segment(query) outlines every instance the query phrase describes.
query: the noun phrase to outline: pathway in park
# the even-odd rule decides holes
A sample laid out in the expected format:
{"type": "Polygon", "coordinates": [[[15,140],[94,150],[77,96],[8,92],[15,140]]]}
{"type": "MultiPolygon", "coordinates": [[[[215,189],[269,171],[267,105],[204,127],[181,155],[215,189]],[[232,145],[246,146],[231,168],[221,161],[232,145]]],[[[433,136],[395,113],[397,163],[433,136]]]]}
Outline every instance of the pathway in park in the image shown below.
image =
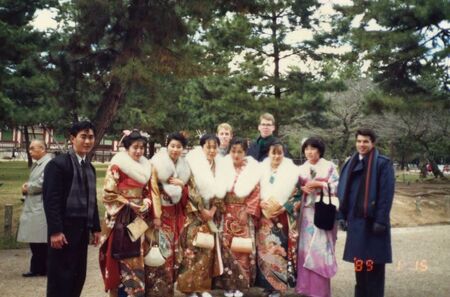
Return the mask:
{"type": "MultiPolygon", "coordinates": [[[[440,226],[431,226],[393,229],[393,243],[394,263],[387,266],[386,297],[450,297],[450,225],[442,225],[440,226]]],[[[23,279],[20,274],[28,269],[29,252],[26,248],[21,250],[0,250],[0,291],[2,296],[7,297],[19,296],[36,297],[45,297],[46,278],[23,279]]],[[[341,261],[346,234],[341,231],[338,235],[337,252],[339,259],[339,271],[332,281],[333,297],[353,297],[354,275],[352,264],[341,261]]],[[[97,260],[98,252],[96,248],[90,247],[89,253],[88,274],[82,297],[105,297],[108,295],[103,293],[102,284],[97,260]]],[[[246,296],[252,297],[261,296],[261,291],[253,288],[246,296]]],[[[220,291],[215,291],[213,296],[223,296],[220,291]]],[[[290,291],[287,297],[299,296],[290,291]]],[[[182,296],[182,293],[175,296],[182,296]]]]}

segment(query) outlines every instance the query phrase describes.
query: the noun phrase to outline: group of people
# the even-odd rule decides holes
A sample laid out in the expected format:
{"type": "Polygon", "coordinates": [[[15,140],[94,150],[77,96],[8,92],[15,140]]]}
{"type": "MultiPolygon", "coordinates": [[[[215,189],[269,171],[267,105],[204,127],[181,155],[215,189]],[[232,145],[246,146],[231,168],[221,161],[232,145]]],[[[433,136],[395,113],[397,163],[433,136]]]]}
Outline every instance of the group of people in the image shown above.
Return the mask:
{"type": "Polygon", "coordinates": [[[343,259],[355,264],[356,283],[355,297],[384,296],[384,279],[385,263],[392,263],[389,214],[392,204],[395,180],[391,161],[375,149],[376,135],[371,129],[359,129],[356,134],[356,153],[343,165],[340,175],[332,162],[324,159],[325,145],[321,138],[312,137],[303,142],[301,149],[307,161],[298,167],[288,156],[286,148],[274,135],[275,118],[268,113],[261,115],[259,126],[260,137],[249,145],[246,140],[234,136],[230,124],[220,124],[216,134],[203,134],[198,145],[184,155],[187,144],[186,136],[177,132],[168,135],[166,145],[149,160],[144,157],[146,138],[137,131],[127,131],[122,140],[125,151],[115,154],[106,172],[102,200],[105,207],[105,217],[101,225],[98,214],[94,168],[86,158],[94,144],[95,130],[90,122],[78,122],[70,129],[72,149],[48,162],[43,175],[42,193],[49,238],[48,265],[45,270],[35,270],[32,262],[29,275],[48,274],[47,296],[80,296],[86,274],[87,249],[90,233],[94,244],[100,246],[99,260],[105,288],[111,296],[123,297],[174,296],[175,289],[191,297],[209,297],[212,289],[222,289],[227,297],[240,297],[252,286],[263,288],[266,296],[279,297],[290,287],[303,296],[331,296],[330,280],[337,272],[335,245],[338,225],[348,231],[343,259]],[[326,230],[316,226],[315,204],[322,197],[338,209],[334,227],[326,230]]]}

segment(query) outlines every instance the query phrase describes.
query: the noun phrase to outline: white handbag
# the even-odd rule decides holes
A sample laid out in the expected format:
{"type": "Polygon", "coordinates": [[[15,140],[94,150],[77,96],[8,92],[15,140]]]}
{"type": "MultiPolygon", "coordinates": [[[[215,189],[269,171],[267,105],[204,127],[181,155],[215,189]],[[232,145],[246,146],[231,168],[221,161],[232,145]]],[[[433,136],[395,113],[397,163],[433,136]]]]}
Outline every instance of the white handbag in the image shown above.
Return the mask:
{"type": "Polygon", "coordinates": [[[252,253],[253,251],[253,242],[251,238],[238,237],[234,237],[232,238],[231,247],[231,251],[239,253],[252,253]]]}
{"type": "MultiPolygon", "coordinates": [[[[162,254],[159,245],[159,243],[155,242],[151,242],[151,247],[148,253],[145,255],[144,260],[145,265],[152,267],[158,267],[164,264],[166,260],[162,254]]],[[[155,237],[158,238],[158,240],[155,240],[159,242],[159,236],[159,232],[156,231],[155,237]]]]}
{"type": "Polygon", "coordinates": [[[208,233],[201,232],[197,232],[196,236],[193,242],[193,244],[195,247],[204,248],[210,250],[212,250],[213,249],[215,244],[214,241],[214,237],[212,234],[208,233]]]}

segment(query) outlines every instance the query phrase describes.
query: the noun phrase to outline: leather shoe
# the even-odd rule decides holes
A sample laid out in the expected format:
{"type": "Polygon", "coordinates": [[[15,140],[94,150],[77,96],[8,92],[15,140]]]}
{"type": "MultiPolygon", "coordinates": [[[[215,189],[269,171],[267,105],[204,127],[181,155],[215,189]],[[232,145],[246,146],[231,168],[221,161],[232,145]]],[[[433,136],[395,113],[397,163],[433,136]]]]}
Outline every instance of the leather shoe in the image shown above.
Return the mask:
{"type": "Polygon", "coordinates": [[[46,276],[46,274],[44,273],[39,273],[29,272],[25,272],[27,273],[23,273],[22,276],[25,277],[31,277],[46,276]]]}

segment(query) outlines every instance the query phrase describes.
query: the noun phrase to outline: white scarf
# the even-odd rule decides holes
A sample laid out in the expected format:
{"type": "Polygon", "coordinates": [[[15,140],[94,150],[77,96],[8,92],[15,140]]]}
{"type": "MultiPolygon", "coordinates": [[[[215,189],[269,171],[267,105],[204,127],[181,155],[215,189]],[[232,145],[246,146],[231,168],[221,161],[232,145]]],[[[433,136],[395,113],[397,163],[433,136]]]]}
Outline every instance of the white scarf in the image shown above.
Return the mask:
{"type": "MultiPolygon", "coordinates": [[[[304,179],[313,180],[311,175],[311,171],[316,171],[315,179],[324,179],[329,177],[330,170],[334,167],[336,167],[336,165],[330,161],[326,160],[327,159],[320,158],[316,164],[312,164],[308,161],[307,161],[299,167],[300,173],[300,177],[304,179]]],[[[332,204],[339,208],[339,199],[334,195],[332,195],[331,200],[332,204]]],[[[325,187],[323,190],[324,194],[324,198],[323,201],[327,204],[329,204],[328,195],[328,191],[325,187]]],[[[316,196],[316,200],[311,203],[320,201],[320,192],[318,189],[318,193],[316,196]]],[[[332,194],[335,189],[332,188],[332,194]]],[[[329,185],[332,187],[337,185],[329,185]]]]}
{"type": "Polygon", "coordinates": [[[261,200],[266,200],[271,197],[275,199],[282,205],[288,201],[292,194],[295,188],[298,181],[299,175],[299,167],[295,165],[291,159],[284,157],[281,163],[278,167],[275,174],[273,183],[269,183],[272,175],[271,162],[270,158],[266,158],[261,165],[262,169],[261,186],[261,200]]]}
{"type": "Polygon", "coordinates": [[[248,196],[254,189],[260,181],[261,173],[260,164],[253,157],[249,156],[245,157],[246,164],[243,168],[236,181],[236,183],[234,183],[236,176],[236,170],[233,164],[233,161],[230,155],[228,155],[221,159],[220,164],[221,162],[220,170],[217,174],[217,178],[220,183],[222,183],[227,192],[233,191],[236,196],[240,198],[244,198],[248,196]]]}
{"type": "Polygon", "coordinates": [[[173,161],[169,156],[166,148],[162,148],[159,152],[152,157],[151,162],[156,170],[158,179],[161,183],[166,194],[171,197],[173,203],[177,203],[181,199],[182,189],[180,186],[167,183],[167,180],[171,177],[177,178],[183,181],[183,185],[187,183],[190,177],[191,172],[189,167],[186,161],[183,157],[179,157],[175,165],[173,161]]]}
{"type": "Polygon", "coordinates": [[[186,155],[186,160],[191,170],[193,176],[195,180],[196,187],[201,197],[203,198],[204,202],[208,203],[210,199],[215,198],[223,198],[226,192],[225,188],[222,183],[219,183],[214,174],[219,171],[218,167],[220,166],[219,161],[221,157],[217,155],[214,160],[215,164],[215,172],[212,171],[211,166],[206,156],[201,147],[196,147],[186,155]]]}
{"type": "Polygon", "coordinates": [[[128,176],[134,180],[142,184],[146,184],[150,179],[151,175],[152,165],[146,157],[142,156],[140,158],[138,161],[133,160],[126,151],[124,152],[118,152],[112,159],[110,163],[112,165],[117,165],[123,173],[124,173],[128,176]]]}

